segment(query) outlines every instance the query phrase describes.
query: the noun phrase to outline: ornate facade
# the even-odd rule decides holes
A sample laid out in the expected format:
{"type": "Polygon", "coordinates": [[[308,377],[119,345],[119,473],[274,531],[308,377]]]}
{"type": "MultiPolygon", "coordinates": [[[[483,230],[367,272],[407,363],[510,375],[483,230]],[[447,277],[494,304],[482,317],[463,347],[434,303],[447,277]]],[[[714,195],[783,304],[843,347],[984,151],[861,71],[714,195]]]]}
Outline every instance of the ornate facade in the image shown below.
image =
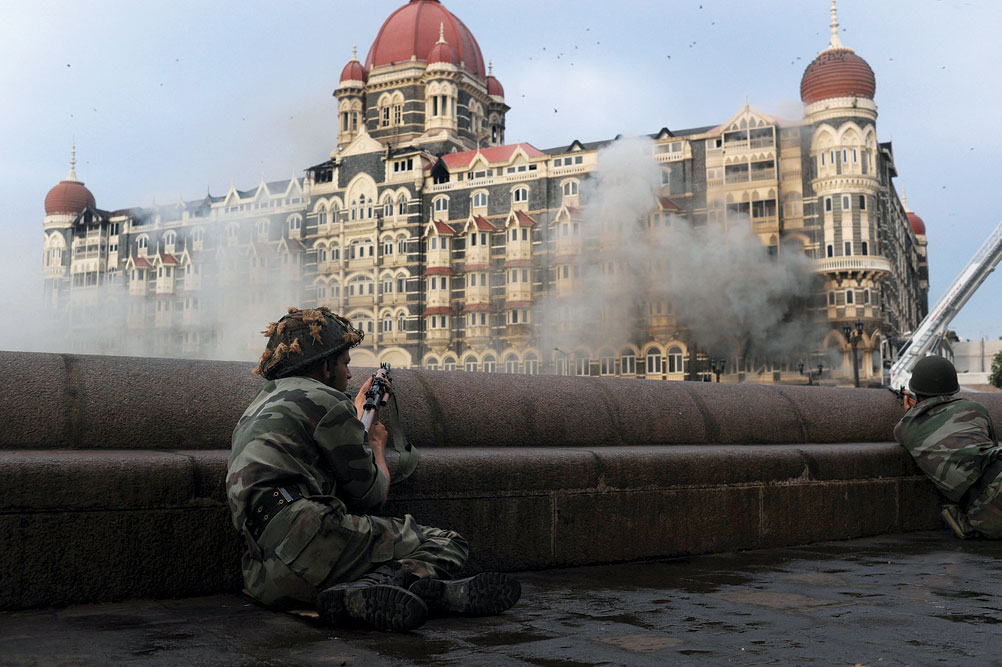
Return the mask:
{"type": "MultiPolygon", "coordinates": [[[[595,341],[566,350],[548,343],[540,324],[545,302],[547,326],[589,328],[589,323],[559,317],[560,298],[581,293],[581,266],[602,262],[604,244],[581,227],[604,140],[541,150],[528,143],[505,143],[505,93],[468,28],[436,0],[411,0],[386,19],[362,64],[354,55],[344,68],[335,94],[337,144],[326,161],[307,168],[306,176],[152,208],[101,210],[73,170],[46,197],[44,256],[47,302],[70,311],[73,337],[84,351],[250,359],[262,342],[248,335],[287,304],[324,304],[360,323],[367,336],[353,356],[360,366],[386,361],[402,367],[683,379],[709,375],[706,354],[671,303],[642,304],[623,313],[630,331],[622,340],[595,341]],[[123,335],[108,336],[108,322],[121,322],[123,335]]],[[[892,146],[877,139],[874,75],[865,61],[839,42],[833,1],[831,42],[806,69],[801,83],[804,118],[782,121],[746,105],[723,124],[691,129],[663,129],[648,136],[662,179],[643,224],[654,226],[671,217],[697,227],[740,220],[761,240],[767,257],[794,251],[811,258],[818,281],[809,309],[826,330],[813,353],[843,378],[852,374],[843,325],[863,323],[858,346],[861,378],[879,375],[882,346],[912,329],[926,313],[927,272],[924,223],[897,198],[892,146]]],[[[754,372],[756,364],[737,347],[726,352],[726,374],[754,372]]]]}

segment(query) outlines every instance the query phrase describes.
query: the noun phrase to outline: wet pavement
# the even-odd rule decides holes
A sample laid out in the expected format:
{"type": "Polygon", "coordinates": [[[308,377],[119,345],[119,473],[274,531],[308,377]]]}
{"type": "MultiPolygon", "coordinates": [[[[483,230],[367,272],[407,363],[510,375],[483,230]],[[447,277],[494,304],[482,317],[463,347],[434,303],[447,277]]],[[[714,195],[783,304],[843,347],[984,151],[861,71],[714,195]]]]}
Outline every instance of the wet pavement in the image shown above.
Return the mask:
{"type": "Polygon", "coordinates": [[[0,665],[392,665],[407,664],[569,667],[580,665],[755,664],[895,665],[940,664],[1002,665],[1002,542],[954,540],[943,530],[785,548],[639,563],[524,573],[522,602],[499,617],[433,619],[415,633],[397,636],[356,628],[332,628],[289,614],[269,612],[238,595],[220,595],[180,600],[140,601],[0,614],[0,665]]]}

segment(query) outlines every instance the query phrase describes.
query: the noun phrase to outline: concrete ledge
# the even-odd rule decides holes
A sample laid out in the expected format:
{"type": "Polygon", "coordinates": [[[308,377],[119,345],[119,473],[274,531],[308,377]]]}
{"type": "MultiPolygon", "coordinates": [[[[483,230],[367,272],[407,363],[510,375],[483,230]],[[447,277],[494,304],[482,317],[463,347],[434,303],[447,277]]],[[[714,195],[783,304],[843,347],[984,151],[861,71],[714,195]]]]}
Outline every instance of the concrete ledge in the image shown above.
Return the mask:
{"type": "MultiPolygon", "coordinates": [[[[458,449],[427,450],[415,476],[393,488],[385,515],[413,514],[420,522],[454,528],[475,546],[471,568],[534,569],[784,545],[935,527],[937,502],[933,489],[913,468],[908,456],[891,442],[835,445],[657,446],[650,447],[458,449]]],[[[232,529],[222,490],[228,451],[36,451],[0,452],[0,530],[9,537],[0,548],[0,610],[146,597],[181,597],[240,589],[240,540],[232,529]]]]}
{"type": "MultiPolygon", "coordinates": [[[[891,393],[877,389],[861,390],[798,386],[737,385],[616,379],[400,370],[394,371],[395,387],[410,439],[419,447],[619,446],[626,445],[875,442],[889,441],[901,411],[891,393]]],[[[250,371],[253,364],[138,358],[0,352],[0,375],[7,380],[0,388],[6,423],[0,434],[0,449],[227,449],[233,425],[262,384],[250,371]]],[[[1002,394],[978,394],[970,396],[989,407],[997,424],[1002,424],[1002,394]]],[[[356,378],[363,378],[368,371],[358,368],[356,378]]]]}

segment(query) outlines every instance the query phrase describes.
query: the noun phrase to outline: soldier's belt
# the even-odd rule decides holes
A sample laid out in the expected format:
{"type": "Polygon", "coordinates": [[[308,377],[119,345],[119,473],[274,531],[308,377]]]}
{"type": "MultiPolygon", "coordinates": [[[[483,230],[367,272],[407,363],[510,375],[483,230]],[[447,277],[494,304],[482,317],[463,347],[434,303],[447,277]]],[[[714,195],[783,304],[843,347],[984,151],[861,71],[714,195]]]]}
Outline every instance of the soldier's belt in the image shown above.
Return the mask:
{"type": "Polygon", "coordinates": [[[303,495],[297,487],[290,486],[288,487],[280,487],[264,494],[261,499],[251,510],[246,521],[247,527],[254,539],[258,539],[263,532],[269,521],[275,518],[278,513],[296,501],[302,499],[303,495]]]}
{"type": "Polygon", "coordinates": [[[980,496],[985,490],[1002,472],[1002,458],[997,458],[989,464],[978,479],[965,493],[958,503],[961,509],[966,513],[972,502],[980,496]]]}

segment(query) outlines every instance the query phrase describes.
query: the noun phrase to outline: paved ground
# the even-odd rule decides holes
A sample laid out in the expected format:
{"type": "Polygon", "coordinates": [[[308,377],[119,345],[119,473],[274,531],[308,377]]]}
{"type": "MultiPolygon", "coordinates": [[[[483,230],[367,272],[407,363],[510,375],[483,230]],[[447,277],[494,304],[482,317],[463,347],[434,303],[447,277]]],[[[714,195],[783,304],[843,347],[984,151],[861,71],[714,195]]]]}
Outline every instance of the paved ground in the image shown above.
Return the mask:
{"type": "Polygon", "coordinates": [[[0,663],[7,665],[396,665],[400,664],[577,666],[584,665],[745,664],[1002,664],[1002,542],[953,540],[946,532],[927,532],[789,548],[610,566],[524,573],[522,602],[503,616],[484,619],[435,619],[411,635],[391,635],[354,628],[331,628],[291,615],[266,611],[235,594],[182,600],[140,601],[0,614],[0,663]]]}

